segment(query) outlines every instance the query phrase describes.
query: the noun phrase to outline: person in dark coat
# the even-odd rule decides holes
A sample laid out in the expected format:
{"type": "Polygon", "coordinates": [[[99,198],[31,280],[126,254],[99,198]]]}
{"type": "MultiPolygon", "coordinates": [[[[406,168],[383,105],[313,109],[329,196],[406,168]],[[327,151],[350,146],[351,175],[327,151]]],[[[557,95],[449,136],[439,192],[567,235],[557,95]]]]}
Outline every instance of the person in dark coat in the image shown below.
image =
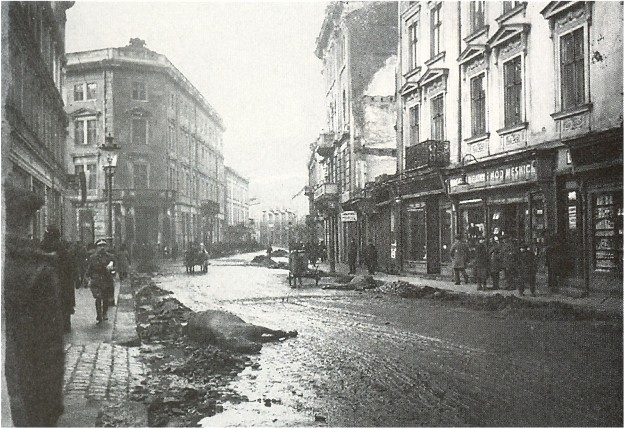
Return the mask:
{"type": "Polygon", "coordinates": [[[114,291],[114,282],[111,270],[111,266],[113,262],[113,256],[107,250],[108,245],[105,239],[101,239],[96,242],[97,252],[90,257],[87,273],[90,279],[90,286],[92,294],[95,299],[97,322],[99,324],[103,321],[108,319],[107,314],[109,303],[108,297],[112,288],[114,291]]]}
{"type": "Polygon", "coordinates": [[[377,250],[372,240],[369,240],[369,243],[366,249],[365,256],[365,263],[367,267],[369,274],[374,275],[377,269],[378,255],[377,250]]]}
{"type": "Polygon", "coordinates": [[[474,265],[475,275],[477,282],[477,290],[485,290],[486,288],[489,266],[489,257],[487,247],[484,239],[482,237],[479,242],[475,248],[474,259],[474,265]]]}
{"type": "Polygon", "coordinates": [[[463,277],[466,284],[468,283],[468,276],[466,272],[466,266],[468,261],[468,257],[469,249],[468,245],[462,237],[458,235],[455,238],[455,242],[451,248],[450,253],[452,260],[452,265],[454,272],[455,285],[460,285],[460,272],[463,277]]]}
{"type": "Polygon", "coordinates": [[[174,262],[177,261],[178,253],[179,250],[177,242],[174,242],[172,245],[171,253],[172,259],[174,262]]]}
{"type": "Polygon", "coordinates": [[[512,238],[505,238],[502,245],[503,261],[503,267],[505,279],[505,290],[515,289],[517,286],[518,264],[518,257],[519,251],[517,243],[512,238]]]}
{"type": "Polygon", "coordinates": [[[75,311],[75,287],[73,281],[73,273],[75,269],[74,262],[74,258],[71,252],[68,244],[61,240],[61,234],[59,229],[54,225],[48,225],[40,246],[44,252],[51,253],[56,253],[55,265],[57,278],[59,283],[61,295],[64,331],[67,332],[71,331],[71,316],[75,311]]]}
{"type": "Polygon", "coordinates": [[[497,238],[494,238],[491,247],[489,251],[489,272],[492,279],[493,285],[493,290],[498,290],[500,282],[500,272],[502,268],[502,253],[501,246],[497,238]]]}
{"type": "Polygon", "coordinates": [[[356,272],[357,255],[358,253],[357,242],[355,238],[353,238],[350,243],[348,250],[348,258],[347,256],[349,267],[349,274],[355,274],[356,272]]]}
{"type": "Polygon", "coordinates": [[[518,287],[519,295],[523,296],[526,285],[528,285],[532,296],[535,296],[536,278],[536,273],[537,269],[536,264],[536,258],[534,253],[530,246],[521,244],[519,248],[519,252],[518,263],[519,267],[518,278],[518,287]]]}
{"type": "Polygon", "coordinates": [[[72,254],[74,266],[73,273],[73,281],[75,289],[79,289],[84,286],[83,282],[87,267],[89,255],[88,254],[87,249],[80,241],[76,241],[73,247],[72,254]]]}
{"type": "Polygon", "coordinates": [[[547,247],[546,248],[546,264],[548,271],[548,286],[551,293],[558,287],[561,285],[561,280],[562,274],[561,270],[563,249],[560,236],[557,234],[552,234],[549,238],[547,247]]]}
{"type": "Polygon", "coordinates": [[[61,293],[57,277],[57,254],[43,251],[36,242],[28,238],[30,221],[36,210],[43,206],[43,199],[28,190],[14,187],[9,184],[4,186],[5,221],[3,278],[4,342],[4,372],[9,400],[12,421],[15,426],[55,426],[59,416],[63,413],[63,396],[62,392],[65,357],[63,343],[63,321],[61,293]]]}

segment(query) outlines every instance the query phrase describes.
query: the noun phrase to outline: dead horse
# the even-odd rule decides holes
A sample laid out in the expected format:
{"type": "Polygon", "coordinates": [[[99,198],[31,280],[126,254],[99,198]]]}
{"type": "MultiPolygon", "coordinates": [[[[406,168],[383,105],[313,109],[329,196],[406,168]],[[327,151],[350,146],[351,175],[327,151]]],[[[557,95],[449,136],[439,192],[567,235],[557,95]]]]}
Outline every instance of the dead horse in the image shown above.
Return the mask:
{"type": "Polygon", "coordinates": [[[192,314],[186,327],[186,334],[191,338],[201,343],[210,343],[236,352],[251,353],[259,352],[264,342],[274,341],[284,338],[298,336],[297,331],[274,330],[269,328],[248,323],[232,313],[219,310],[206,310],[192,314]]]}

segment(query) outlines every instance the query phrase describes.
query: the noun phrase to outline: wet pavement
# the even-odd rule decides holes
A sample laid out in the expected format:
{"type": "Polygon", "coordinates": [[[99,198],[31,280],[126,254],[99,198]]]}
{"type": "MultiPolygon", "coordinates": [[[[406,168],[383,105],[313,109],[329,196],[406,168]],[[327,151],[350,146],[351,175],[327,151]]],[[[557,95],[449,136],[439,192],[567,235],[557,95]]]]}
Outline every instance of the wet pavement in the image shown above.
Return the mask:
{"type": "Polygon", "coordinates": [[[155,282],[193,310],[220,308],[233,312],[247,321],[272,328],[299,331],[297,338],[267,344],[230,386],[249,401],[223,402],[223,413],[201,420],[203,426],[350,426],[477,425],[481,426],[538,425],[622,426],[622,322],[555,320],[547,321],[518,316],[504,311],[478,311],[430,300],[407,299],[370,292],[322,290],[308,280],[301,289],[288,288],[287,271],[245,265],[256,254],[248,254],[213,261],[207,274],[185,275],[182,265],[169,265],[163,275],[155,276],[155,282]]]}

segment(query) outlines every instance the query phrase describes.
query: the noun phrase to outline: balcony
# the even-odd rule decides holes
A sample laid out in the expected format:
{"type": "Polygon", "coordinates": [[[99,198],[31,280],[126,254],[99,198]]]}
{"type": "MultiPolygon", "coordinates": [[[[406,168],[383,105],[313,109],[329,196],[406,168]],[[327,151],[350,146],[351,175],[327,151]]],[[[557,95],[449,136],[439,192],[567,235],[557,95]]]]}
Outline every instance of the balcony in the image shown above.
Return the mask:
{"type": "Polygon", "coordinates": [[[202,213],[206,215],[213,216],[219,213],[220,211],[220,205],[218,202],[211,200],[202,200],[201,205],[201,209],[202,213]]]}
{"type": "Polygon", "coordinates": [[[338,185],[335,183],[323,183],[316,188],[314,192],[314,200],[316,201],[326,199],[335,198],[338,194],[338,185]]]}
{"type": "Polygon", "coordinates": [[[443,167],[448,166],[450,162],[449,141],[430,140],[426,140],[414,145],[410,146],[406,148],[405,157],[405,169],[408,170],[426,167],[443,167]]]}
{"type": "Polygon", "coordinates": [[[334,146],[334,140],[335,134],[332,132],[328,132],[324,133],[320,133],[317,144],[317,153],[323,157],[327,157],[333,154],[334,146]]]}
{"type": "Polygon", "coordinates": [[[131,203],[136,206],[165,206],[174,203],[176,200],[176,191],[167,189],[113,189],[113,192],[112,196],[114,200],[120,200],[126,203],[131,203]]]}

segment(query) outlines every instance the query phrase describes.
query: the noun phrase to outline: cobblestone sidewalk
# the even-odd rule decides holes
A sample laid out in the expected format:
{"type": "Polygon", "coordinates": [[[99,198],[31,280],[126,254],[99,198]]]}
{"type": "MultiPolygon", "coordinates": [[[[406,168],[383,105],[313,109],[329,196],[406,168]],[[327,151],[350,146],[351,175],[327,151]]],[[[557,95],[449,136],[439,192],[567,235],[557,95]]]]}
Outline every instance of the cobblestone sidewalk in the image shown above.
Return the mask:
{"type": "Polygon", "coordinates": [[[116,286],[117,305],[109,309],[109,321],[97,325],[94,302],[89,289],[76,290],[76,311],[72,318],[72,332],[65,337],[66,361],[65,365],[64,394],[65,411],[58,422],[58,426],[94,426],[102,423],[103,409],[114,407],[116,416],[125,415],[126,425],[147,426],[146,412],[142,403],[131,402],[131,393],[133,388],[140,383],[144,375],[144,368],[139,358],[139,348],[126,346],[127,343],[138,344],[135,331],[136,327],[132,300],[128,282],[116,286]]]}

